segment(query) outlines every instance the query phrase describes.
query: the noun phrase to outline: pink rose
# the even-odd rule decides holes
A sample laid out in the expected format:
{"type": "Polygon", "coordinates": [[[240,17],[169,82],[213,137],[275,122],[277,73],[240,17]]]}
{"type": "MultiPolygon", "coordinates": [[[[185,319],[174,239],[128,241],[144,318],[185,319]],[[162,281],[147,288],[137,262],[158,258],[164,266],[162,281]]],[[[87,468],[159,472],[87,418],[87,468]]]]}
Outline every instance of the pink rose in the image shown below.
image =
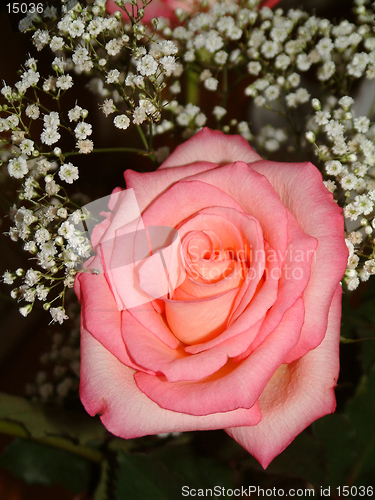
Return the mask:
{"type": "Polygon", "coordinates": [[[339,373],[339,338],[341,307],[341,279],[346,267],[347,258],[342,211],[324,185],[319,170],[310,163],[282,163],[263,160],[241,136],[229,136],[206,128],[177,148],[157,171],[149,173],[125,172],[127,190],[114,190],[105,220],[95,227],[92,238],[97,254],[87,266],[104,271],[100,274],[80,273],[76,281],[76,290],[82,305],[82,336],[81,399],[89,415],[100,414],[103,424],[115,435],[126,438],[176,431],[223,429],[253,455],[265,467],[311,422],[335,410],[334,390],[339,373]],[[147,246],[139,253],[145,234],[154,251],[151,257],[147,246]],[[139,206],[141,219],[131,203],[135,198],[139,206]],[[162,236],[156,244],[155,235],[159,227],[162,236]],[[133,262],[126,256],[130,244],[133,262]],[[170,227],[169,236],[162,232],[170,227]]]}
{"type": "MultiPolygon", "coordinates": [[[[146,7],[144,16],[142,20],[145,24],[149,23],[153,17],[163,17],[169,19],[175,19],[175,9],[180,8],[188,12],[194,12],[194,2],[189,0],[152,0],[146,7]]],[[[120,7],[116,4],[114,0],[107,0],[106,4],[106,8],[109,13],[112,14],[117,11],[121,11],[120,7]]],[[[266,0],[260,4],[262,7],[266,6],[272,8],[280,2],[280,0],[266,0]]],[[[128,2],[126,5],[127,10],[131,12],[132,5],[128,2]]],[[[208,0],[208,5],[213,5],[217,0],[208,0]]],[[[138,7],[142,8],[143,4],[141,0],[138,0],[138,7]]],[[[123,18],[127,17],[124,11],[123,13],[123,18]]]]}

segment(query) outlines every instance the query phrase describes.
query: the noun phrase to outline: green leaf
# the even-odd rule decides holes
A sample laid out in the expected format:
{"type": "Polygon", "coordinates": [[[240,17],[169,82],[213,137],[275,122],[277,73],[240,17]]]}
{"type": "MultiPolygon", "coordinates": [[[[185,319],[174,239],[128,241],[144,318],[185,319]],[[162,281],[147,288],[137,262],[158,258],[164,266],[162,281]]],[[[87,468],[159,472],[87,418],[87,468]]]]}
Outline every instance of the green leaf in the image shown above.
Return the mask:
{"type": "Polygon", "coordinates": [[[195,453],[190,443],[178,444],[171,443],[153,454],[158,458],[171,470],[175,471],[185,479],[185,483],[197,488],[212,488],[215,486],[222,486],[226,488],[231,488],[233,487],[231,470],[216,459],[209,457],[200,456],[195,453]]]}
{"type": "Polygon", "coordinates": [[[109,464],[107,460],[103,460],[102,464],[101,465],[101,474],[99,482],[94,494],[93,500],[108,500],[109,498],[108,494],[109,484],[109,464]]]}
{"type": "Polygon", "coordinates": [[[143,500],[147,499],[158,500],[174,500],[181,497],[182,487],[187,484],[182,478],[175,473],[169,470],[160,462],[151,456],[142,454],[130,454],[120,451],[118,457],[118,463],[119,467],[115,498],[119,500],[129,499],[134,500],[143,500]]]}
{"type": "Polygon", "coordinates": [[[93,440],[102,439],[106,432],[104,427],[98,418],[92,418],[83,410],[68,410],[60,408],[50,407],[38,403],[34,403],[24,398],[3,393],[0,393],[0,420],[21,424],[30,436],[36,438],[42,438],[48,436],[64,436],[83,444],[93,440]]]}
{"type": "Polygon", "coordinates": [[[10,471],[30,484],[41,484],[52,485],[58,483],[68,488],[77,493],[87,489],[90,480],[91,466],[89,461],[71,454],[63,450],[58,449],[36,442],[17,438],[10,444],[6,450],[0,457],[0,466],[10,471]]]}
{"type": "Polygon", "coordinates": [[[327,451],[327,457],[328,461],[327,470],[328,474],[324,483],[327,486],[335,487],[344,485],[356,458],[357,454],[356,449],[355,432],[348,418],[344,415],[336,413],[323,417],[314,423],[314,430],[316,434],[320,439],[324,445],[327,451]]]}
{"type": "Polygon", "coordinates": [[[328,475],[324,484],[334,487],[346,485],[365,486],[373,485],[373,478],[375,476],[375,371],[374,369],[369,376],[365,375],[362,379],[355,396],[346,406],[345,415],[339,414],[328,415],[314,424],[314,430],[326,448],[328,460],[328,475]]]}
{"type": "Polygon", "coordinates": [[[291,476],[296,476],[304,479],[317,487],[323,484],[326,471],[326,460],[324,451],[324,447],[320,441],[314,436],[304,432],[297,436],[291,444],[277,457],[273,460],[267,469],[267,473],[291,476]]]}
{"type": "Polygon", "coordinates": [[[348,479],[348,484],[354,484],[361,485],[361,478],[370,471],[375,471],[375,428],[374,424],[375,420],[375,368],[368,376],[364,376],[358,389],[355,398],[349,402],[346,409],[346,413],[355,433],[356,448],[357,456],[348,479]]]}

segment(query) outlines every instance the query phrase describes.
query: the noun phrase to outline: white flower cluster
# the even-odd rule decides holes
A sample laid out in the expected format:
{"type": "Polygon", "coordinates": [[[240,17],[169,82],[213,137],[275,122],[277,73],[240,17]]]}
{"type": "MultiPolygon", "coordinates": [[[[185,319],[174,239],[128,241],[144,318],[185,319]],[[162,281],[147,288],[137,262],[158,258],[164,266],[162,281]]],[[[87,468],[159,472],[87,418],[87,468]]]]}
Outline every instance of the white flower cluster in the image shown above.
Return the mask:
{"type": "Polygon", "coordinates": [[[344,96],[338,100],[330,95],[324,108],[318,99],[313,99],[312,104],[315,110],[314,118],[309,124],[308,138],[316,145],[316,153],[324,166],[325,184],[328,190],[345,200],[344,205],[344,215],[346,219],[347,243],[349,251],[348,268],[344,279],[349,290],[353,290],[357,288],[360,282],[368,280],[370,275],[375,274],[375,241],[373,235],[375,227],[375,214],[374,210],[375,196],[375,127],[366,116],[355,117],[354,100],[351,96],[344,96]]]}
{"type": "MultiPolygon", "coordinates": [[[[1,91],[6,103],[1,106],[0,128],[4,134],[1,139],[2,149],[1,159],[10,177],[22,182],[18,203],[11,209],[11,219],[13,223],[9,230],[10,239],[22,242],[23,249],[30,254],[38,269],[31,268],[27,270],[19,269],[15,272],[6,271],[3,276],[3,282],[10,284],[22,280],[11,292],[11,296],[19,301],[27,302],[20,309],[21,314],[25,316],[30,313],[36,300],[43,301],[45,309],[50,311],[53,322],[62,323],[67,317],[63,306],[54,304],[55,300],[63,300],[66,288],[72,287],[77,266],[90,255],[91,246],[85,235],[75,229],[74,224],[81,222],[82,213],[74,208],[67,196],[60,194],[62,187],[56,180],[71,184],[79,178],[78,167],[66,160],[60,148],[55,146],[61,137],[61,127],[68,128],[78,141],[76,145],[81,154],[93,150],[93,142],[86,138],[92,134],[92,126],[84,121],[89,113],[77,105],[66,114],[48,110],[41,102],[44,94],[51,92],[51,88],[38,87],[37,61],[30,57],[24,65],[29,69],[21,75],[21,80],[12,88],[4,84],[1,91]],[[34,124],[39,120],[42,131],[39,136],[35,135],[34,124]],[[38,97],[34,103],[30,97],[37,92],[38,97]],[[78,121],[74,129],[68,123],[78,121]],[[33,87],[33,93],[28,93],[29,87],[33,87]],[[50,298],[52,289],[55,296],[50,298]]],[[[69,77],[65,84],[58,77],[54,88],[58,88],[56,97],[59,101],[63,95],[58,93],[71,87],[69,77]]],[[[51,65],[61,74],[65,66],[55,59],[51,65]]]]}

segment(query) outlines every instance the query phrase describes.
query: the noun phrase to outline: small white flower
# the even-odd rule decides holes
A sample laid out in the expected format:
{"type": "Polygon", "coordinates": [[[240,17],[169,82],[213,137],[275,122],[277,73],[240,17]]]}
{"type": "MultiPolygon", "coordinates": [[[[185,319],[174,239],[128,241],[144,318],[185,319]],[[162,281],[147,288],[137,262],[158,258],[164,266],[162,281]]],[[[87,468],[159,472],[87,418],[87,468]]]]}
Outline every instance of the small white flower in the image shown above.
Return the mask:
{"type": "Polygon", "coordinates": [[[31,155],[34,150],[34,142],[31,140],[29,139],[25,139],[20,143],[19,147],[23,155],[31,155]]]}
{"type": "Polygon", "coordinates": [[[60,124],[60,120],[59,115],[57,112],[52,112],[47,115],[44,115],[43,119],[45,127],[50,127],[55,128],[60,124]]]}
{"type": "Polygon", "coordinates": [[[279,53],[280,49],[280,44],[277,42],[267,40],[261,47],[261,51],[264,56],[268,59],[272,59],[274,57],[279,53]]]}
{"type": "Polygon", "coordinates": [[[55,195],[59,192],[60,188],[60,186],[53,180],[49,181],[51,182],[46,182],[45,189],[46,193],[50,196],[54,196],[55,195]]]}
{"type": "Polygon", "coordinates": [[[268,101],[272,101],[278,98],[280,94],[280,89],[278,85],[271,85],[265,90],[264,95],[268,101]]]}
{"type": "Polygon", "coordinates": [[[69,23],[68,28],[68,32],[72,38],[80,37],[83,34],[85,27],[84,23],[80,20],[79,19],[73,21],[69,23]]]}
{"type": "Polygon", "coordinates": [[[219,120],[227,113],[227,110],[224,108],[220,106],[215,106],[213,110],[213,113],[216,119],[219,120]]]}
{"type": "Polygon", "coordinates": [[[247,67],[249,74],[255,75],[255,76],[259,75],[260,72],[262,68],[261,64],[257,61],[251,61],[248,65],[247,67]]]}
{"type": "Polygon", "coordinates": [[[207,120],[207,118],[205,114],[201,112],[197,114],[195,118],[195,122],[198,127],[203,127],[205,124],[207,120]]]}
{"type": "Polygon", "coordinates": [[[171,56],[163,56],[159,61],[163,67],[166,76],[171,76],[175,70],[177,66],[177,64],[175,60],[175,57],[171,56]]]}
{"type": "Polygon", "coordinates": [[[361,133],[365,133],[369,130],[370,120],[365,116],[361,116],[361,117],[354,119],[354,127],[357,131],[361,133]]]}
{"type": "Polygon", "coordinates": [[[343,167],[340,161],[334,160],[332,161],[328,161],[325,165],[325,169],[328,175],[335,175],[335,176],[341,173],[343,169],[343,167]]]}
{"type": "Polygon", "coordinates": [[[130,124],[130,120],[127,115],[123,114],[121,115],[119,115],[114,118],[114,124],[117,128],[122,129],[124,130],[128,128],[130,124]]]}
{"type": "Polygon", "coordinates": [[[204,86],[209,90],[212,91],[216,91],[219,83],[217,79],[212,77],[208,77],[204,82],[204,86]]]}
{"type": "Polygon", "coordinates": [[[144,76],[151,76],[155,74],[158,68],[158,64],[154,58],[150,55],[148,54],[144,56],[138,61],[137,61],[136,65],[138,72],[142,74],[144,76]]]}
{"type": "Polygon", "coordinates": [[[81,114],[83,110],[80,106],[76,105],[76,106],[68,111],[68,117],[71,122],[73,121],[77,121],[81,118],[81,114]]]}
{"type": "Polygon", "coordinates": [[[119,83],[120,75],[120,74],[119,70],[115,69],[113,69],[107,73],[106,79],[106,83],[119,83]]]}
{"type": "Polygon", "coordinates": [[[48,127],[47,129],[46,129],[42,132],[40,137],[42,142],[47,145],[51,145],[57,142],[61,137],[61,136],[57,131],[56,129],[48,127]]]}
{"type": "Polygon", "coordinates": [[[56,308],[50,308],[49,310],[52,317],[52,322],[57,322],[61,325],[64,321],[65,320],[70,318],[67,316],[63,307],[60,306],[56,308]]]}
{"type": "Polygon", "coordinates": [[[85,122],[81,122],[79,123],[78,123],[74,130],[75,135],[77,139],[85,139],[92,134],[92,125],[85,122]]]}
{"type": "Polygon", "coordinates": [[[58,230],[58,234],[66,239],[72,238],[71,237],[74,235],[75,231],[75,226],[67,221],[66,221],[62,223],[58,230]]]}
{"type": "Polygon", "coordinates": [[[61,180],[62,180],[70,184],[72,184],[75,180],[79,179],[78,168],[71,163],[69,162],[70,163],[63,164],[60,168],[58,173],[61,180]]]}
{"type": "Polygon", "coordinates": [[[50,47],[53,52],[55,52],[59,51],[63,49],[65,45],[64,41],[62,37],[54,36],[51,41],[50,43],[50,47]]]}
{"type": "Polygon", "coordinates": [[[69,75],[63,75],[59,77],[58,77],[56,81],[56,86],[57,88],[61,88],[62,90],[66,90],[72,87],[73,85],[73,80],[71,76],[69,75]]]}
{"type": "Polygon", "coordinates": [[[34,120],[38,119],[40,115],[40,110],[37,104],[29,104],[26,108],[25,112],[28,117],[34,120]]]}
{"type": "Polygon", "coordinates": [[[92,140],[88,139],[83,139],[85,140],[80,139],[77,143],[77,148],[78,148],[80,153],[84,154],[88,154],[92,152],[93,150],[94,144],[92,140]]]}
{"type": "Polygon", "coordinates": [[[2,277],[3,284],[4,283],[8,285],[12,285],[14,282],[16,278],[16,276],[15,274],[10,272],[11,271],[5,271],[2,277]]]}
{"type": "Polygon", "coordinates": [[[28,168],[26,159],[21,156],[18,156],[20,157],[10,159],[8,163],[8,167],[7,167],[9,175],[12,177],[19,179],[23,178],[28,172],[28,168]]]}
{"type": "Polygon", "coordinates": [[[216,63],[220,65],[224,65],[226,62],[228,58],[228,53],[222,50],[219,50],[215,55],[214,59],[216,63]]]}
{"type": "Polygon", "coordinates": [[[114,112],[116,109],[114,103],[112,99],[105,99],[103,103],[100,107],[105,115],[107,116],[114,112]]]}

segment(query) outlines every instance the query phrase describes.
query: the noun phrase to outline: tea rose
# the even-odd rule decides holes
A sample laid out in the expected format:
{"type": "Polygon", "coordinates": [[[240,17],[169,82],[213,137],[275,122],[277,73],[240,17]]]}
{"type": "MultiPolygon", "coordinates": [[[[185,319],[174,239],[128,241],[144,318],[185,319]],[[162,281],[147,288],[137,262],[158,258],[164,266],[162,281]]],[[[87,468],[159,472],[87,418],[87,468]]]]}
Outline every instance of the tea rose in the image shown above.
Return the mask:
{"type": "Polygon", "coordinates": [[[347,260],[342,211],[324,185],[318,169],[310,163],[282,163],[263,160],[241,136],[230,136],[205,128],[176,149],[157,171],[147,173],[125,172],[126,190],[115,189],[104,219],[93,231],[92,242],[97,254],[87,264],[87,268],[98,269],[97,273],[80,272],[74,285],[82,306],[81,334],[82,338],[81,399],[89,415],[99,414],[104,425],[115,435],[126,438],[176,431],[223,429],[254,456],[265,468],[309,423],[335,410],[334,390],[339,373],[339,338],[341,307],[341,281],[347,260]]]}
{"type": "MultiPolygon", "coordinates": [[[[186,0],[152,0],[145,8],[145,13],[142,19],[143,23],[148,24],[152,18],[159,17],[163,17],[167,19],[176,19],[175,11],[179,8],[190,13],[194,12],[194,1],[186,0]]],[[[114,0],[107,0],[106,5],[106,9],[111,15],[117,11],[123,12],[123,18],[127,17],[125,12],[121,10],[114,0]]],[[[280,2],[280,0],[266,0],[260,4],[262,8],[266,6],[272,8],[280,2]]],[[[207,0],[207,4],[211,6],[215,4],[217,0],[207,0]]],[[[129,2],[125,4],[127,10],[131,12],[132,5],[129,2]]],[[[138,0],[138,8],[142,8],[143,4],[142,0],[138,0]]]]}

